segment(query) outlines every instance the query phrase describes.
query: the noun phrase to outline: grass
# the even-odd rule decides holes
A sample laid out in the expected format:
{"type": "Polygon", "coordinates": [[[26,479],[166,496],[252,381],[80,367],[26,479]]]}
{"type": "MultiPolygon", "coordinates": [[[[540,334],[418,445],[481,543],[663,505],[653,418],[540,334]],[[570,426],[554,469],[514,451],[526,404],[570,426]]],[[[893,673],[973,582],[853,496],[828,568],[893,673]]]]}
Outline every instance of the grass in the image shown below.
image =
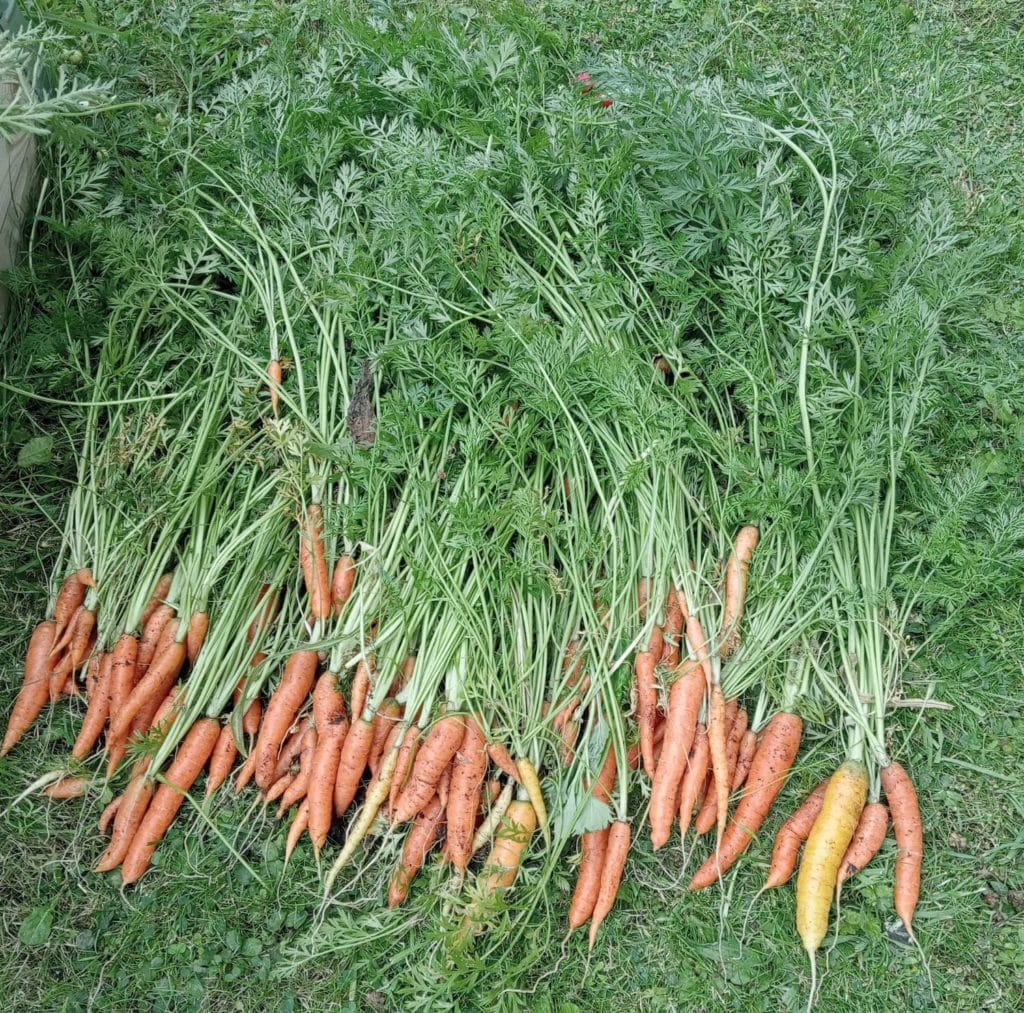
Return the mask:
{"type": "MultiPolygon", "coordinates": [[[[738,873],[732,903],[721,912],[717,893],[689,897],[677,849],[654,856],[641,844],[601,943],[588,960],[584,940],[559,938],[573,872],[567,862],[547,891],[552,917],[531,919],[513,944],[480,958],[452,955],[417,927],[443,903],[439,878],[418,884],[408,911],[395,918],[353,910],[321,921],[312,859],[301,849],[285,875],[280,832],[272,835],[245,802],[218,802],[206,823],[173,829],[141,889],[121,892],[116,879],[88,872],[101,849],[94,823],[104,798],[64,807],[14,799],[74,736],[71,714],[63,709],[0,767],[0,802],[6,809],[0,844],[0,991],[14,1008],[63,1009],[552,1009],[802,1009],[808,974],[793,928],[791,890],[760,899],[742,936],[746,906],[764,872],[764,848],[754,849],[738,873]],[[232,857],[221,836],[255,869],[259,880],[232,857]]],[[[1019,601],[1021,533],[1010,509],[1024,471],[1024,309],[1019,240],[1013,238],[999,258],[999,289],[981,293],[975,312],[989,327],[951,350],[953,373],[931,450],[964,525],[963,592],[974,600],[956,624],[945,626],[909,676],[908,695],[935,679],[934,695],[953,709],[903,715],[924,809],[928,857],[918,926],[934,989],[918,953],[890,934],[893,846],[847,887],[837,942],[821,992],[822,1010],[1011,1009],[1024,985],[1024,840],[1019,770],[1024,769],[1024,619],[1019,601]]],[[[722,77],[727,86],[783,71],[803,89],[825,92],[858,122],[880,123],[912,114],[932,122],[927,183],[953,201],[956,229],[982,241],[1020,234],[1024,145],[1018,126],[1024,85],[1022,20],[1015,2],[896,5],[884,2],[727,4],[695,1],[629,6],[602,0],[584,5],[538,4],[533,8],[570,64],[597,69],[610,51],[673,66],[683,82],[698,72],[722,77]]],[[[159,111],[203,76],[224,74],[238,11],[221,5],[156,8],[50,1],[40,13],[72,34],[85,69],[107,79],[115,66],[130,92],[151,103],[105,136],[146,158],[159,155],[159,111]]],[[[42,588],[58,539],[39,518],[58,509],[69,466],[61,412],[3,394],[0,622],[5,703],[14,686],[25,632],[44,606],[42,588]],[[53,450],[19,465],[17,456],[33,437],[54,437],[53,450]]],[[[24,375],[29,365],[53,370],[53,389],[60,390],[60,343],[27,336],[4,351],[11,376],[24,375]]],[[[250,40],[268,39],[295,17],[329,18],[329,3],[293,9],[261,3],[246,21],[250,40]]],[[[826,770],[827,755],[811,749],[787,789],[785,810],[826,770]]],[[[912,507],[939,520],[943,512],[923,495],[912,507]]]]}

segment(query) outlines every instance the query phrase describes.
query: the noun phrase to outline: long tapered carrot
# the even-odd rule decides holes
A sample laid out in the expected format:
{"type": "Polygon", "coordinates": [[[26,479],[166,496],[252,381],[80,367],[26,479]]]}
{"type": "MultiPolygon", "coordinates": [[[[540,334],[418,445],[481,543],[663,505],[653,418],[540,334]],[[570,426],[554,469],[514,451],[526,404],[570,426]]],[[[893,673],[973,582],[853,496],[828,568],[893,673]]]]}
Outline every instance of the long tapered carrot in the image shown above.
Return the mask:
{"type": "Polygon", "coordinates": [[[353,558],[347,554],[339,557],[335,565],[331,582],[331,601],[332,609],[335,615],[340,615],[351,595],[354,588],[358,570],[357,566],[353,558]]]}
{"type": "Polygon", "coordinates": [[[300,558],[312,613],[315,619],[326,619],[331,613],[330,579],[327,566],[324,545],[324,530],[322,506],[318,503],[310,503],[306,509],[300,533],[300,558]]]}
{"type": "Polygon", "coordinates": [[[808,796],[802,804],[782,825],[776,837],[770,862],[768,876],[762,890],[772,889],[783,885],[789,881],[796,867],[799,850],[809,834],[817,817],[820,813],[829,781],[825,779],[808,796]]]}
{"type": "Polygon", "coordinates": [[[710,747],[705,726],[701,723],[697,728],[685,771],[680,786],[679,814],[680,826],[680,836],[684,840],[693,816],[693,812],[699,794],[705,783],[710,762],[710,747]]]}
{"type": "Polygon", "coordinates": [[[354,799],[367,764],[374,733],[373,721],[360,717],[353,721],[346,735],[341,749],[334,787],[333,802],[335,816],[342,816],[354,799]]]}
{"type": "Polygon", "coordinates": [[[207,798],[214,794],[227,778],[238,754],[238,749],[233,732],[229,723],[225,723],[221,730],[219,738],[211,756],[205,794],[207,798]]]}
{"type": "Polygon", "coordinates": [[[881,847],[886,835],[889,817],[888,809],[880,801],[866,804],[862,812],[853,836],[839,867],[836,886],[837,896],[843,883],[869,864],[881,847]]]}
{"type": "Polygon", "coordinates": [[[129,784],[124,793],[115,817],[110,843],[94,869],[99,873],[110,871],[120,865],[129,849],[155,791],[156,782],[138,773],[129,784]]]}
{"type": "MultiPolygon", "coordinates": [[[[797,715],[779,711],[769,722],[764,731],[747,776],[746,788],[723,839],[717,857],[712,855],[695,874],[690,885],[691,890],[699,890],[711,885],[721,873],[728,871],[756,836],[782,788],[799,750],[802,732],[802,721],[797,715]]],[[[802,837],[796,842],[798,847],[802,837]]]]}
{"type": "Polygon", "coordinates": [[[308,795],[298,807],[287,835],[285,854],[285,866],[289,860],[303,833],[308,828],[309,812],[309,800],[308,795]]]}
{"type": "Polygon", "coordinates": [[[405,839],[401,859],[390,880],[388,895],[388,906],[393,908],[403,903],[407,897],[412,882],[425,862],[426,856],[438,839],[445,812],[439,800],[435,795],[416,817],[405,839]]]}
{"type": "Polygon", "coordinates": [[[670,689],[665,736],[653,783],[649,813],[652,846],[656,851],[668,841],[676,812],[679,789],[695,734],[700,707],[705,693],[705,681],[702,668],[697,662],[687,659],[680,668],[670,689]]]}
{"type": "Polygon", "coordinates": [[[77,760],[84,760],[92,750],[101,735],[108,718],[110,708],[113,655],[107,651],[99,659],[99,673],[95,685],[89,695],[89,703],[79,732],[71,751],[72,757],[77,760]]]}
{"type": "Polygon", "coordinates": [[[724,660],[734,653],[739,644],[739,628],[744,613],[749,565],[759,540],[759,529],[753,526],[744,526],[738,534],[726,567],[725,584],[725,598],[722,625],[719,634],[719,655],[724,660]]]}
{"type": "Polygon", "coordinates": [[[265,791],[270,787],[276,767],[280,748],[288,730],[311,691],[319,660],[317,652],[309,650],[301,650],[293,653],[288,659],[280,683],[268,702],[254,749],[257,755],[255,778],[257,785],[265,791]]]}
{"type": "Polygon", "coordinates": [[[144,631],[151,618],[167,597],[172,587],[174,575],[173,573],[165,573],[158,579],[151,596],[143,610],[140,620],[141,627],[144,631]]]}
{"type": "Polygon", "coordinates": [[[126,886],[138,880],[149,867],[154,853],[184,802],[184,796],[190,789],[209,759],[220,735],[220,725],[216,719],[201,718],[194,724],[181,743],[165,777],[166,782],[158,788],[134,837],[122,864],[122,880],[126,886]]]}
{"type": "Polygon", "coordinates": [[[631,844],[631,829],[628,821],[616,820],[610,825],[598,894],[591,917],[591,924],[589,932],[588,948],[593,949],[600,926],[610,912],[616,899],[631,844]]]}
{"type": "Polygon", "coordinates": [[[342,749],[348,728],[348,721],[343,694],[335,673],[326,672],[318,679],[313,695],[314,722],[317,728],[317,741],[313,756],[307,795],[307,825],[316,853],[323,847],[332,823],[334,795],[342,749]]]}
{"type": "Polygon", "coordinates": [[[210,618],[208,613],[203,611],[193,613],[190,620],[186,636],[187,657],[190,665],[194,665],[208,633],[210,618]]]}
{"type": "Polygon", "coordinates": [[[21,738],[38,716],[48,701],[50,675],[57,658],[50,656],[54,638],[55,624],[52,620],[45,620],[37,624],[32,634],[26,654],[23,682],[9,717],[3,741],[0,745],[0,756],[7,754],[21,738]]]}
{"type": "Polygon", "coordinates": [[[894,907],[909,935],[913,938],[912,923],[920,893],[922,863],[923,859],[923,828],[916,789],[906,770],[899,763],[893,762],[881,769],[881,780],[889,805],[898,852],[896,863],[894,885],[894,907]]]}
{"type": "Polygon", "coordinates": [[[479,810],[482,788],[487,769],[486,736],[479,721],[473,717],[466,717],[463,740],[455,758],[450,790],[446,811],[447,833],[447,853],[452,864],[460,873],[464,873],[472,856],[472,844],[475,831],[476,814],[479,810]]]}
{"type": "Polygon", "coordinates": [[[729,786],[726,703],[721,685],[717,681],[712,685],[708,715],[708,732],[712,773],[714,778],[714,790],[716,821],[718,828],[716,846],[716,852],[720,849],[721,841],[727,821],[729,786]]]}
{"type": "Polygon", "coordinates": [[[55,643],[59,642],[73,616],[84,602],[87,588],[78,578],[77,573],[72,573],[64,581],[54,603],[53,618],[55,643]]]}
{"type": "Polygon", "coordinates": [[[581,836],[581,858],[577,879],[568,914],[569,930],[574,931],[590,919],[597,901],[605,858],[610,828],[606,827],[599,830],[585,833],[581,836]]]}
{"type": "Polygon", "coordinates": [[[393,823],[401,823],[413,818],[435,793],[443,772],[448,766],[461,744],[465,730],[462,716],[446,715],[438,720],[429,730],[417,754],[405,786],[398,796],[392,816],[393,823]]]}
{"type": "Polygon", "coordinates": [[[647,649],[637,654],[634,667],[637,698],[636,718],[640,733],[641,751],[644,768],[649,777],[653,778],[656,768],[653,741],[658,701],[656,667],[661,657],[663,649],[663,638],[660,628],[654,627],[647,649]]]}
{"type": "Polygon", "coordinates": [[[138,648],[136,664],[139,678],[144,677],[157,652],[165,631],[174,618],[174,610],[169,604],[159,604],[144,625],[138,648]]]}
{"type": "Polygon", "coordinates": [[[116,713],[112,712],[110,735],[113,741],[119,743],[125,742],[133,720],[146,704],[164,697],[177,679],[185,660],[186,647],[183,641],[174,640],[159,657],[155,658],[147,673],[134,688],[126,701],[116,713]]]}

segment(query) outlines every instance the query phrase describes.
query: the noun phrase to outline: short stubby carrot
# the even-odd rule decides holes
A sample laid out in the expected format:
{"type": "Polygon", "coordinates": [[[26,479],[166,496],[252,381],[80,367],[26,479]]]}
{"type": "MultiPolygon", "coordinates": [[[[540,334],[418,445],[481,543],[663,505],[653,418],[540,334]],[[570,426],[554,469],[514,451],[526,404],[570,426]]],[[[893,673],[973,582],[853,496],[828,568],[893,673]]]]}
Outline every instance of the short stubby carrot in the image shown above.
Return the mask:
{"type": "Polygon", "coordinates": [[[56,664],[56,658],[51,656],[56,626],[53,620],[45,620],[37,624],[33,631],[26,654],[23,682],[11,712],[0,750],[0,756],[7,754],[21,738],[42,711],[48,700],[50,675],[56,664]]]}
{"type": "Polygon", "coordinates": [[[149,867],[156,848],[166,833],[184,801],[184,796],[190,789],[209,759],[220,735],[220,725],[216,719],[200,718],[187,733],[166,773],[166,782],[158,788],[134,837],[122,864],[122,880],[126,886],[137,881],[149,867]]]}
{"type": "Polygon", "coordinates": [[[438,720],[429,730],[418,752],[407,782],[397,798],[392,817],[393,823],[401,823],[413,818],[430,799],[435,792],[442,775],[462,743],[465,731],[462,716],[446,715],[438,720]]]}
{"type": "Polygon", "coordinates": [[[710,857],[695,874],[690,885],[691,890],[699,890],[711,885],[719,876],[728,870],[745,851],[760,829],[785,783],[786,779],[799,750],[802,733],[802,721],[797,715],[786,712],[777,712],[765,727],[760,744],[754,754],[746,781],[746,788],[727,829],[717,854],[710,857]]]}
{"type": "Polygon", "coordinates": [[[317,652],[309,650],[301,650],[293,653],[288,659],[280,683],[268,703],[254,749],[257,756],[255,778],[259,787],[265,790],[270,787],[276,767],[279,751],[288,730],[311,691],[319,662],[317,652]]]}
{"type": "Polygon", "coordinates": [[[63,800],[81,797],[86,793],[89,783],[85,778],[64,776],[46,787],[43,792],[48,797],[55,800],[63,800]]]}
{"type": "Polygon", "coordinates": [[[887,831],[889,815],[886,806],[879,802],[871,802],[864,807],[852,839],[842,859],[837,877],[837,894],[841,886],[846,880],[860,871],[872,860],[882,846],[887,831]]]}
{"type": "Polygon", "coordinates": [[[923,858],[923,829],[916,789],[905,769],[899,763],[893,762],[881,769],[881,780],[889,805],[898,852],[896,863],[894,886],[894,906],[909,935],[913,937],[912,922],[920,894],[921,874],[923,858]]]}
{"type": "Polygon", "coordinates": [[[618,820],[611,823],[607,840],[603,865],[598,893],[592,914],[588,945],[592,950],[601,925],[614,906],[631,845],[631,829],[628,821],[618,820]]]}
{"type": "Polygon", "coordinates": [[[576,884],[569,909],[568,918],[570,933],[586,923],[590,918],[597,902],[610,828],[605,827],[599,830],[581,834],[581,857],[576,884]]]}

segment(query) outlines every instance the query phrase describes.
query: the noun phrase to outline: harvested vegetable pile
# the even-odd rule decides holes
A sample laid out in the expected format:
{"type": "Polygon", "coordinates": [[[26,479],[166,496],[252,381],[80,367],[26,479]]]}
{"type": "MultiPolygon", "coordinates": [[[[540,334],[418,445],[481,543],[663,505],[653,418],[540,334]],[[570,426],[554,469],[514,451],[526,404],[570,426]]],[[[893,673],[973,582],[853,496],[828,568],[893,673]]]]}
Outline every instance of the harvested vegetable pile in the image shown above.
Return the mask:
{"type": "Polygon", "coordinates": [[[279,820],[287,854],[313,849],[326,901],[398,907],[418,888],[444,890],[439,927],[453,948],[495,944],[541,902],[554,868],[577,862],[575,891],[558,915],[597,946],[638,836],[682,849],[694,890],[718,888],[744,855],[771,856],[766,888],[796,880],[796,929],[813,963],[841,885],[875,857],[890,826],[898,848],[892,904],[911,940],[924,860],[921,821],[901,724],[902,676],[920,645],[909,632],[915,609],[948,616],[964,602],[923,516],[900,513],[902,484],[930,482],[929,427],[940,426],[943,347],[971,324],[973,287],[935,284],[952,259],[965,278],[980,276],[993,253],[942,234],[943,209],[913,204],[916,123],[860,131],[842,118],[827,128],[784,86],[726,95],[713,79],[680,83],[649,68],[565,66],[545,43],[490,26],[439,30],[400,16],[344,19],[299,42],[301,62],[275,52],[227,68],[184,109],[161,112],[117,171],[70,163],[44,196],[40,232],[75,267],[71,290],[43,292],[36,276],[14,291],[42,303],[27,330],[66,321],[77,480],[69,493],[49,609],[35,628],[1,752],[10,752],[49,708],[70,708],[81,718],[76,741],[31,787],[100,810],[95,871],[138,882],[173,825],[245,792],[279,820]],[[767,821],[800,751],[806,724],[837,769],[768,840],[767,821]],[[907,178],[905,198],[879,193],[879,179],[907,178]]]}

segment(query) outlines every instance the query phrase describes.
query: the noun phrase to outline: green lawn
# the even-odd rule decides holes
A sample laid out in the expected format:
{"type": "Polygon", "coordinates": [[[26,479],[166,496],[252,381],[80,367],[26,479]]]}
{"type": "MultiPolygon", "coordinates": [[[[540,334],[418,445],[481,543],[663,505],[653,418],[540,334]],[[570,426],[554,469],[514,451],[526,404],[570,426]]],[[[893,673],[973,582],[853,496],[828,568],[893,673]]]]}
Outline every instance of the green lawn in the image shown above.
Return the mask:
{"type": "MultiPolygon", "coordinates": [[[[754,77],[786,80],[862,125],[920,118],[930,151],[920,170],[955,209],[949,230],[998,247],[989,284],[979,286],[975,313],[986,325],[950,353],[950,377],[930,448],[962,523],[961,593],[971,604],[929,644],[908,676],[908,696],[923,695],[928,682],[950,709],[903,714],[925,819],[927,857],[917,926],[924,956],[891,934],[894,843],[846,888],[836,944],[829,957],[820,996],[822,1011],[1016,1009],[1024,991],[1024,535],[1018,499],[1024,492],[1024,298],[1020,232],[1024,219],[1024,12],[1014,0],[914,3],[769,0],[754,4],[684,0],[651,4],[556,0],[506,15],[506,25],[538,19],[566,65],[598,71],[609,54],[669,67],[683,89],[698,76],[720,77],[728,89],[754,77]]],[[[63,805],[15,799],[75,737],[73,714],[63,707],[0,765],[0,994],[11,1009],[351,1009],[754,1010],[803,1009],[809,987],[806,960],[793,927],[793,891],[778,891],[747,907],[765,871],[765,848],[751,849],[723,907],[719,891],[690,897],[677,844],[654,856],[642,840],[600,943],[588,959],[585,938],[561,939],[574,869],[568,859],[549,885],[547,905],[522,924],[511,942],[493,939],[468,954],[450,954],[429,929],[444,915],[440,876],[418,882],[407,910],[392,917],[374,897],[322,916],[316,868],[303,848],[284,873],[282,837],[248,801],[218,801],[206,821],[178,821],[141,886],[121,892],[117,873],[100,878],[89,871],[102,847],[94,824],[105,798],[63,805]]],[[[309,33],[330,16],[331,3],[180,3],[174,5],[45,0],[37,14],[69,33],[67,57],[92,78],[117,79],[119,94],[151,103],[119,125],[113,112],[95,136],[68,130],[44,158],[107,158],[103,145],[123,145],[143,160],[159,157],[159,108],[177,109],[202,74],[221,75],[239,38],[251,45],[302,19],[309,33]]],[[[14,695],[26,633],[45,606],[43,584],[60,539],[44,516],[57,517],[71,466],[60,411],[4,392],[0,425],[0,566],[0,714],[14,695]],[[31,437],[50,434],[56,438],[53,460],[34,465],[17,456],[31,437]]],[[[53,371],[55,390],[68,389],[57,340],[41,353],[31,327],[20,326],[2,350],[12,380],[26,374],[26,363],[53,371]]],[[[829,753],[806,751],[778,809],[786,810],[828,771],[829,753]]],[[[439,17],[466,18],[470,6],[423,3],[439,17]]]]}

